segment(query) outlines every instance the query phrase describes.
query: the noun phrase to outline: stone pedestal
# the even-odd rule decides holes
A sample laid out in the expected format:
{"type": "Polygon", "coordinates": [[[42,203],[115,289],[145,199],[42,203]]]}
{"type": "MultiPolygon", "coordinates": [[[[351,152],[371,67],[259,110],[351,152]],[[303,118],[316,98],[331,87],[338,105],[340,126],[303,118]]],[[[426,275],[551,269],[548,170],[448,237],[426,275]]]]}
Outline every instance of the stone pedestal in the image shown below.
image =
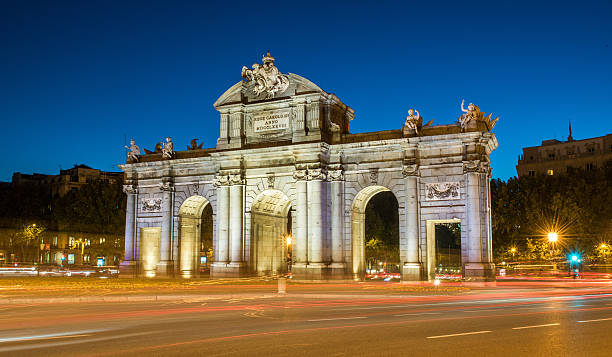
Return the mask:
{"type": "Polygon", "coordinates": [[[172,261],[168,260],[164,261],[160,261],[157,265],[156,268],[156,272],[155,276],[159,278],[169,278],[174,277],[174,265],[172,261]]]}
{"type": "Polygon", "coordinates": [[[495,271],[495,264],[491,263],[467,263],[465,266],[465,280],[488,281],[494,281],[496,276],[495,271]]]}
{"type": "Polygon", "coordinates": [[[133,278],[137,277],[138,271],[138,266],[137,261],[133,260],[125,260],[120,263],[120,268],[119,266],[120,273],[119,277],[124,278],[133,278]]]}
{"type": "Polygon", "coordinates": [[[329,279],[347,279],[346,267],[346,263],[341,263],[333,262],[327,267],[328,269],[329,275],[329,279]]]}
{"type": "Polygon", "coordinates": [[[402,266],[401,275],[401,281],[418,281],[423,280],[423,271],[421,263],[406,263],[402,266]]]}
{"type": "Polygon", "coordinates": [[[245,263],[241,262],[242,263],[212,263],[210,271],[210,278],[236,278],[249,276],[250,274],[248,267],[245,263]]]}

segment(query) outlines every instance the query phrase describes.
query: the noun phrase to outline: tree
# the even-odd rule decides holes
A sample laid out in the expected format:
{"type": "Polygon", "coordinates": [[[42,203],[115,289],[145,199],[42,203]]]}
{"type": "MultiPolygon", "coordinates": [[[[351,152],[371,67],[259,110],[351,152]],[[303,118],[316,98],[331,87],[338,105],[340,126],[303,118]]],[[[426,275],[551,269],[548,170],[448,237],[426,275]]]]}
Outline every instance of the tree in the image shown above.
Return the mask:
{"type": "Polygon", "coordinates": [[[545,239],[548,232],[557,232],[560,237],[559,245],[568,251],[574,249],[591,254],[599,242],[612,240],[612,166],[599,169],[590,171],[574,170],[563,175],[511,178],[505,182],[498,179],[491,181],[493,250],[495,258],[499,260],[507,260],[512,248],[515,248],[515,258],[526,259],[530,256],[538,256],[535,242],[538,238],[545,239]],[[534,239],[528,244],[527,238],[534,239]]]}

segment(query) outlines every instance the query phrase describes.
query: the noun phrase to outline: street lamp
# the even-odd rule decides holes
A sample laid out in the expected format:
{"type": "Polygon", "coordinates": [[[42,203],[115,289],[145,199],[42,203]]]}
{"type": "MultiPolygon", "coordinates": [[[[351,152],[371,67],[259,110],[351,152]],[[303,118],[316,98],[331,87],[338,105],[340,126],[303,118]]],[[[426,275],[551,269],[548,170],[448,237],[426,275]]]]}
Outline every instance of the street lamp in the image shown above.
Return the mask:
{"type": "Polygon", "coordinates": [[[556,232],[549,232],[548,235],[548,241],[552,243],[554,243],[558,241],[558,233],[556,232]]]}

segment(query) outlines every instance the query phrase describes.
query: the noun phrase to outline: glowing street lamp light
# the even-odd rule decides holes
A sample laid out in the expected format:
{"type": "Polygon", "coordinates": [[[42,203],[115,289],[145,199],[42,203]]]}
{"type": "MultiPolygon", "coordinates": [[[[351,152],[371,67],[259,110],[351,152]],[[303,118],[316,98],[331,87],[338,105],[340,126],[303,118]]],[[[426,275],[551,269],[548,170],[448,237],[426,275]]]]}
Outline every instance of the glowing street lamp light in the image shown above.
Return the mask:
{"type": "Polygon", "coordinates": [[[558,233],[554,232],[549,232],[548,235],[548,241],[554,243],[558,241],[558,233]]]}

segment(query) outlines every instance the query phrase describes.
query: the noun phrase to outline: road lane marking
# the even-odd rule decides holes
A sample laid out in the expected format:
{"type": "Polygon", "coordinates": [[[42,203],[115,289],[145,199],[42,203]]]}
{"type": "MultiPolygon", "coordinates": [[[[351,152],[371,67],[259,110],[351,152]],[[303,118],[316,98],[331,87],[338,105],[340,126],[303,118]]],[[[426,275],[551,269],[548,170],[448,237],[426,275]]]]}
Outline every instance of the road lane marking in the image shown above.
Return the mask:
{"type": "Polygon", "coordinates": [[[511,328],[514,330],[524,329],[535,328],[551,326],[557,326],[561,324],[559,323],[553,323],[549,324],[535,325],[518,327],[511,328]]]}
{"type": "Polygon", "coordinates": [[[590,322],[605,321],[612,320],[612,318],[603,318],[601,319],[586,320],[576,321],[579,323],[586,323],[590,322]]]}
{"type": "Polygon", "coordinates": [[[306,320],[309,322],[328,321],[338,320],[342,320],[361,319],[366,319],[367,317],[360,316],[358,317],[353,317],[335,318],[318,319],[306,320]]]}
{"type": "Polygon", "coordinates": [[[443,314],[440,312],[427,312],[423,313],[412,313],[400,314],[392,315],[397,317],[408,316],[413,316],[430,315],[434,315],[443,314]]]}
{"type": "Polygon", "coordinates": [[[445,335],[433,336],[426,337],[426,338],[431,339],[444,338],[449,337],[453,337],[469,335],[483,334],[493,332],[492,331],[485,331],[479,331],[462,333],[445,335]]]}
{"type": "Polygon", "coordinates": [[[105,331],[106,330],[87,330],[85,331],[77,331],[60,333],[39,335],[25,336],[8,337],[4,338],[0,338],[0,343],[13,342],[31,340],[36,340],[58,338],[76,337],[83,336],[87,336],[93,333],[105,331]]]}
{"type": "Polygon", "coordinates": [[[499,309],[482,309],[480,310],[464,310],[463,312],[478,312],[495,311],[499,311],[499,309]]]}

